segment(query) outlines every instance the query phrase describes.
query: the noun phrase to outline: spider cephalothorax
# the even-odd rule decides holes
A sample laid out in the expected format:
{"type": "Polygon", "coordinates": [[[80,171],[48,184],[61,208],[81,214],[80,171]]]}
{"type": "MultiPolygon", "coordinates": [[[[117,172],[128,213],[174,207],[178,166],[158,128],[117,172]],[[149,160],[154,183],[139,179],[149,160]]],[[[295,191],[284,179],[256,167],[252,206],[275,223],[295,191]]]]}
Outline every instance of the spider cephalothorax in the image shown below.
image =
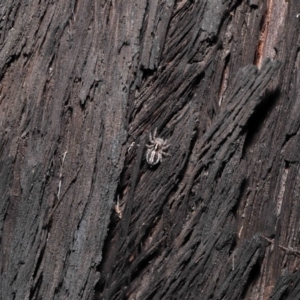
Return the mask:
{"type": "Polygon", "coordinates": [[[171,155],[166,152],[170,146],[171,145],[167,144],[167,140],[157,137],[157,129],[155,129],[153,135],[150,132],[149,137],[150,142],[149,146],[147,143],[146,147],[148,148],[146,153],[146,157],[147,163],[151,166],[153,166],[161,162],[164,156],[169,156],[171,155]]]}

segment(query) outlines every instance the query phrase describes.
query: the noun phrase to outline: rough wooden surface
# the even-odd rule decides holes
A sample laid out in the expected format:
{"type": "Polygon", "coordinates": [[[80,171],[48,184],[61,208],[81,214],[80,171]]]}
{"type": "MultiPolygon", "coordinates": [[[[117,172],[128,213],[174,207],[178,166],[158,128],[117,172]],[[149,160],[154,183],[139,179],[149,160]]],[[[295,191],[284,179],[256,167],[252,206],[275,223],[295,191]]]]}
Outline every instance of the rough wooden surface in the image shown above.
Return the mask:
{"type": "Polygon", "coordinates": [[[300,4],[296,1],[269,0],[155,1],[136,0],[124,1],[6,1],[0,4],[0,240],[1,299],[277,299],[299,299],[300,215],[300,103],[299,56],[300,4]],[[145,159],[145,144],[156,127],[160,137],[169,139],[171,157],[166,157],[160,165],[150,168],[145,159]]]}

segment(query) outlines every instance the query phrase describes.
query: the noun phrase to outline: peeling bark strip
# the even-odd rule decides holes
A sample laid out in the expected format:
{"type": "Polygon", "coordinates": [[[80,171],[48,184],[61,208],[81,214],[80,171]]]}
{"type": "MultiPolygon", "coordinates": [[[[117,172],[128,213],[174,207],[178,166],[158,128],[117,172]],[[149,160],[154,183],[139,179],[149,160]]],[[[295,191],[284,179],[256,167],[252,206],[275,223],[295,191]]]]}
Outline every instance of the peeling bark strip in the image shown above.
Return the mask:
{"type": "Polygon", "coordinates": [[[0,299],[70,299],[75,300],[110,299],[300,299],[299,240],[300,217],[299,206],[300,184],[300,96],[299,21],[300,5],[299,1],[171,0],[92,1],[88,0],[38,1],[5,0],[0,6],[0,299]],[[169,140],[168,157],[150,169],[145,156],[149,134],[156,128],[158,137],[169,140]]]}

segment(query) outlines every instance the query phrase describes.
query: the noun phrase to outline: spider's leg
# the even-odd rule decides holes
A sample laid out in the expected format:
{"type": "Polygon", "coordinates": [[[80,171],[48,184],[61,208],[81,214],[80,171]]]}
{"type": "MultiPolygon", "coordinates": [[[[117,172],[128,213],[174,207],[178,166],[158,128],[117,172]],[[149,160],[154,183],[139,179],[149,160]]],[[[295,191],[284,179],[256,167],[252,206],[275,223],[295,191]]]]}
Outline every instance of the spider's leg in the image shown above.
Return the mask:
{"type": "Polygon", "coordinates": [[[165,156],[172,156],[168,153],[163,151],[160,153],[165,156]]]}
{"type": "Polygon", "coordinates": [[[157,136],[157,128],[155,128],[153,135],[154,140],[157,136]]]}
{"type": "Polygon", "coordinates": [[[149,148],[153,148],[155,146],[152,144],[146,144],[146,147],[149,148]]]}
{"type": "Polygon", "coordinates": [[[149,139],[151,143],[154,143],[154,135],[153,137],[150,131],[149,135],[149,139]]]}
{"type": "Polygon", "coordinates": [[[166,144],[168,145],[163,145],[162,148],[163,152],[165,150],[168,150],[170,146],[170,144],[166,144]]]}

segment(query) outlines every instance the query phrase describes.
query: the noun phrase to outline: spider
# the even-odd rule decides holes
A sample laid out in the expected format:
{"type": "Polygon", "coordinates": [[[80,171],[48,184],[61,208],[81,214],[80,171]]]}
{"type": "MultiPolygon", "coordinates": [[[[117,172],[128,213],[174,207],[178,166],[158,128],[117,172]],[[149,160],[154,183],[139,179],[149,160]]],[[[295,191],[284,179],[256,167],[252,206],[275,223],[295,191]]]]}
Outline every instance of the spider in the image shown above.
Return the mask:
{"type": "Polygon", "coordinates": [[[146,156],[146,160],[147,162],[150,166],[151,167],[159,163],[160,162],[162,162],[163,156],[169,156],[171,155],[166,152],[167,151],[170,145],[171,144],[167,144],[167,140],[157,137],[157,127],[154,131],[153,136],[150,132],[149,135],[150,145],[146,144],[147,149],[146,156]]]}

